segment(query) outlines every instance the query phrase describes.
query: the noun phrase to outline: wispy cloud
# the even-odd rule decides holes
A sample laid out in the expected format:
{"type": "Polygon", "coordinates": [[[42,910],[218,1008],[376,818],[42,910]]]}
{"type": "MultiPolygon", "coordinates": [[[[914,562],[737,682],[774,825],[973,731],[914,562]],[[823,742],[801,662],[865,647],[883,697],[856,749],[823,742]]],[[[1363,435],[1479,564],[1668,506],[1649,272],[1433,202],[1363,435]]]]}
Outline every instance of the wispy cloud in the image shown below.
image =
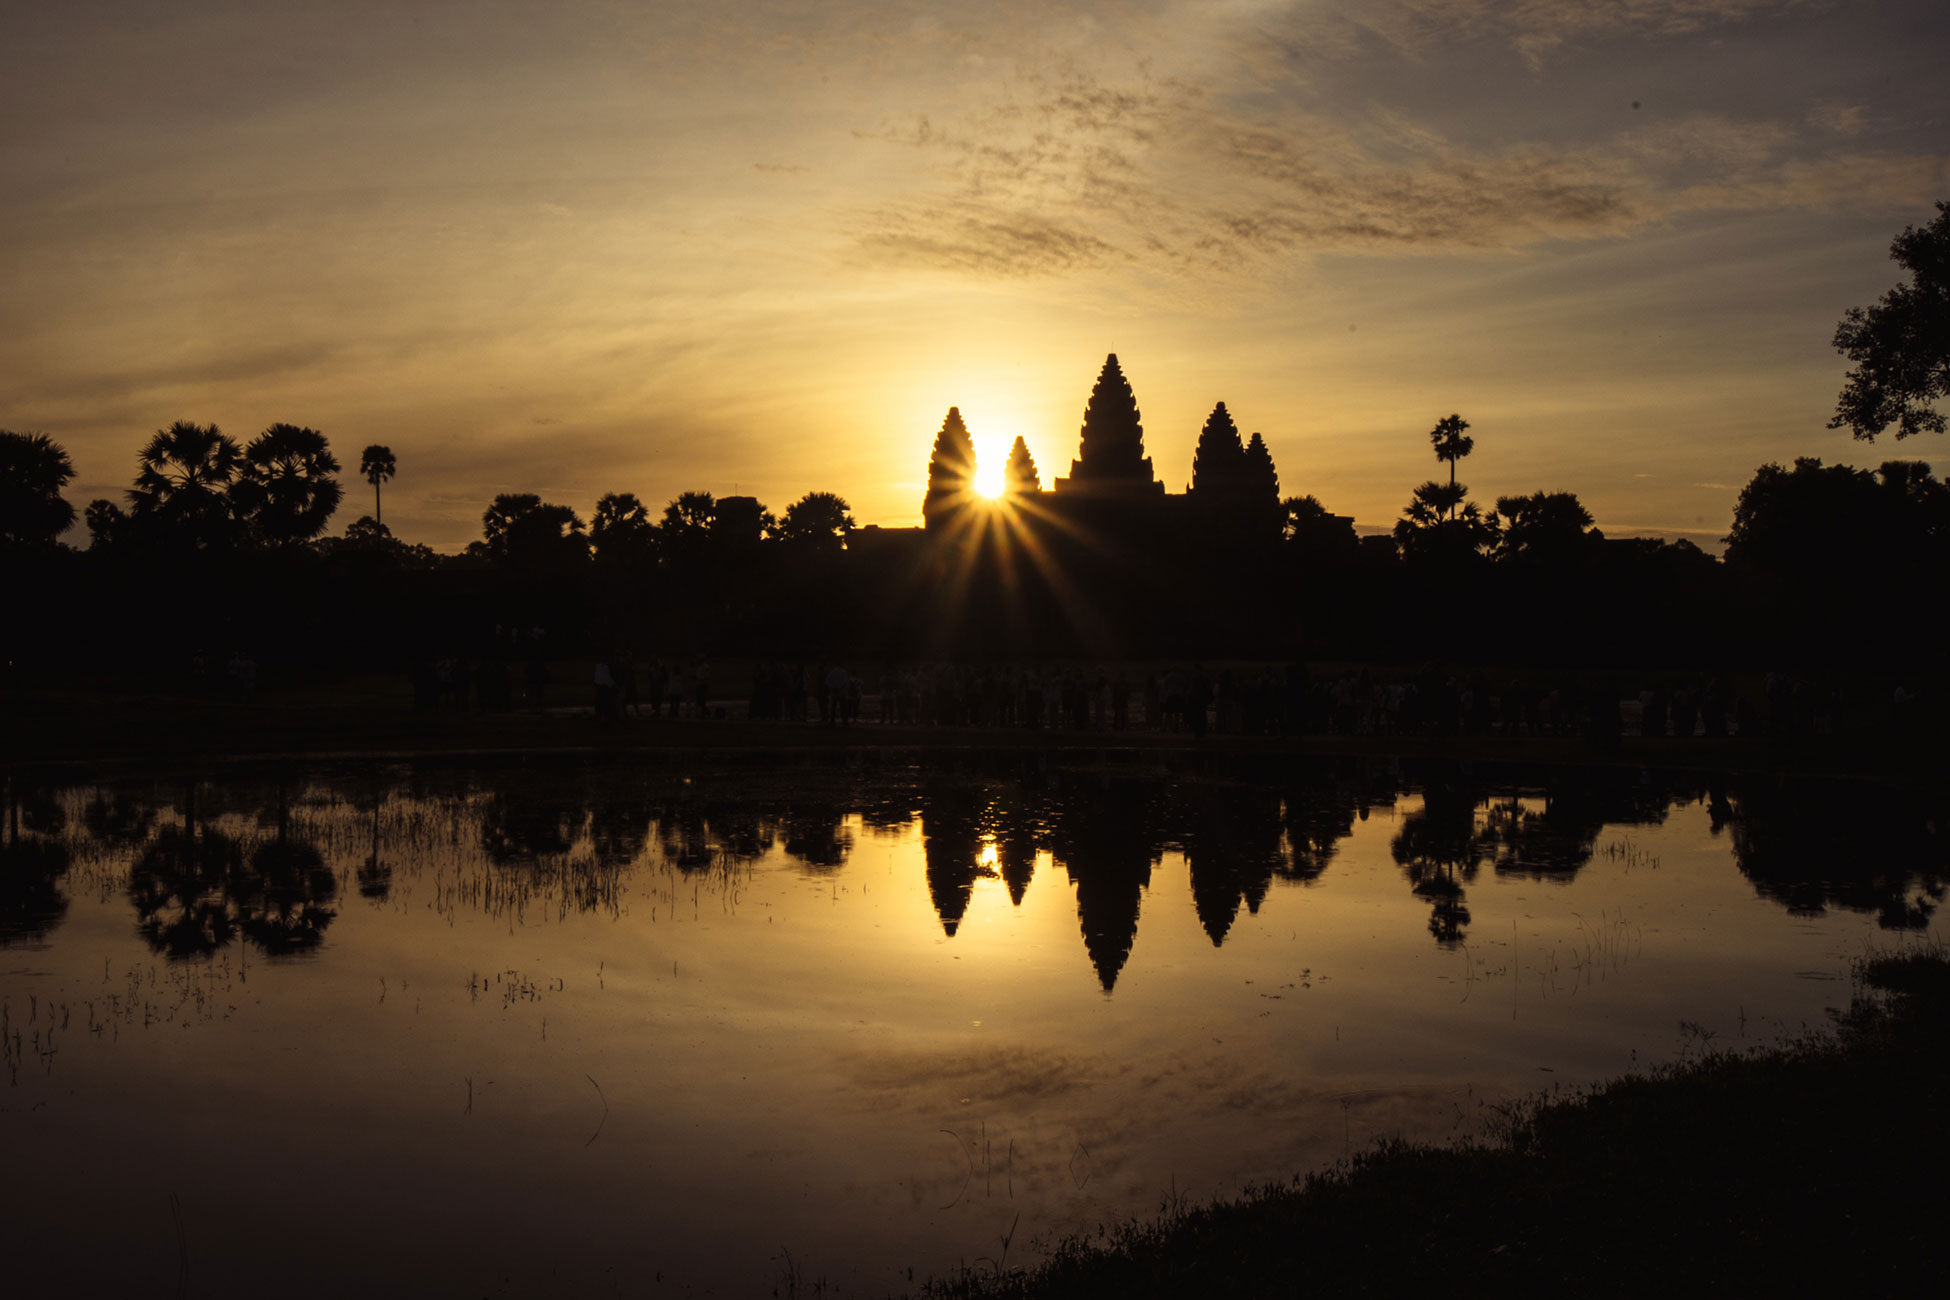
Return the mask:
{"type": "MultiPolygon", "coordinates": [[[[1691,35],[1807,4],[1809,0],[1385,0],[1342,7],[1327,18],[1325,25],[1369,33],[1414,53],[1456,38],[1502,38],[1534,68],[1566,49],[1595,39],[1632,35],[1672,38],[1691,35]]],[[[1323,51],[1345,44],[1344,31],[1316,46],[1323,51]]]]}
{"type": "Polygon", "coordinates": [[[919,205],[913,212],[883,209],[872,214],[869,228],[858,237],[861,248],[878,261],[991,276],[1013,277],[1066,272],[1095,266],[1122,256],[1118,248],[1076,227],[1024,213],[1001,210],[984,213],[919,205]]]}
{"type": "Polygon", "coordinates": [[[1832,100],[1824,100],[1816,104],[1807,117],[1808,124],[1820,130],[1843,136],[1859,136],[1867,129],[1868,123],[1867,109],[1864,105],[1832,100]]]}
{"type": "Polygon", "coordinates": [[[1251,114],[1183,81],[1135,76],[1113,83],[1079,73],[1060,80],[1023,79],[1007,98],[949,121],[919,114],[863,134],[866,139],[921,156],[920,180],[906,196],[869,212],[853,235],[869,254],[965,272],[1016,276],[1084,271],[1119,257],[1201,272],[1246,268],[1299,251],[1511,250],[1549,241],[1615,237],[1691,213],[1909,201],[1930,190],[1944,166],[1940,157],[1837,150],[1782,123],[1694,113],[1571,145],[1524,141],[1489,147],[1461,144],[1434,127],[1388,113],[1350,122],[1292,109],[1251,114]]]}

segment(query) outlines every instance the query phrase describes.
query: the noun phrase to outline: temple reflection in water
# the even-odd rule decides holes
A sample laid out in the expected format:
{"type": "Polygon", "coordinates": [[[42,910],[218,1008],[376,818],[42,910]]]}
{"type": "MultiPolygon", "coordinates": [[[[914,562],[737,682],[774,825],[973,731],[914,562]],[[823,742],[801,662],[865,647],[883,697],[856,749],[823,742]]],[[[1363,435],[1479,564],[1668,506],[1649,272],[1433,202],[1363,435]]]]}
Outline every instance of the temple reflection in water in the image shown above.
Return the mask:
{"type": "Polygon", "coordinates": [[[963,932],[979,882],[997,880],[1019,908],[1046,858],[1073,892],[1081,942],[1103,991],[1111,992],[1131,959],[1143,906],[1180,905],[1148,897],[1155,867],[1169,854],[1183,855],[1196,921],[1214,947],[1225,944],[1241,913],[1258,914],[1274,881],[1318,882],[1358,824],[1378,814],[1391,819],[1389,850],[1405,889],[1426,903],[1433,941],[1453,948],[1471,933],[1470,893],[1486,870],[1498,877],[1568,882],[1590,863],[1607,828],[1659,825],[1676,808],[1702,804],[1756,892],[1801,916],[1838,908],[1873,914],[1884,929],[1924,928],[1945,891],[1946,841],[1929,809],[1896,792],[1860,787],[1806,789],[1609,769],[1489,774],[1455,765],[1350,761],[1186,774],[1134,767],[1064,768],[1035,757],[997,756],[919,767],[696,774],[550,765],[484,767],[467,771],[289,772],[272,777],[83,787],[10,782],[0,892],[0,945],[43,940],[64,922],[76,863],[126,896],[135,937],[170,961],[207,957],[240,942],[267,958],[300,958],[321,948],[350,896],[383,905],[401,875],[437,862],[438,903],[516,918],[618,908],[631,871],[654,866],[687,877],[728,879],[773,855],[811,877],[842,874],[862,838],[918,833],[929,899],[945,940],[963,932]]]}

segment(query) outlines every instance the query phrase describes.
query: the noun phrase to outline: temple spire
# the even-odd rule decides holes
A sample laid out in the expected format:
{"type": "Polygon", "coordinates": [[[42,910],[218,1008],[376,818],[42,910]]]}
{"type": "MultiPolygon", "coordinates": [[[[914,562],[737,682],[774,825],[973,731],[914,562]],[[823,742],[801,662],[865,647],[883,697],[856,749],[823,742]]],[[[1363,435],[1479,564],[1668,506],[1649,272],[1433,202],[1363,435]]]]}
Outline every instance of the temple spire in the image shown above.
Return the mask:
{"type": "Polygon", "coordinates": [[[1161,495],[1163,486],[1155,480],[1151,460],[1143,454],[1140,414],[1130,385],[1113,352],[1107,358],[1089,400],[1081,430],[1079,457],[1073,462],[1068,480],[1058,480],[1058,488],[1120,495],[1161,495]]]}
{"type": "Polygon", "coordinates": [[[936,527],[969,503],[977,470],[974,445],[957,407],[951,407],[937,436],[929,462],[927,488],[923,506],[924,523],[930,527],[936,527]]]}

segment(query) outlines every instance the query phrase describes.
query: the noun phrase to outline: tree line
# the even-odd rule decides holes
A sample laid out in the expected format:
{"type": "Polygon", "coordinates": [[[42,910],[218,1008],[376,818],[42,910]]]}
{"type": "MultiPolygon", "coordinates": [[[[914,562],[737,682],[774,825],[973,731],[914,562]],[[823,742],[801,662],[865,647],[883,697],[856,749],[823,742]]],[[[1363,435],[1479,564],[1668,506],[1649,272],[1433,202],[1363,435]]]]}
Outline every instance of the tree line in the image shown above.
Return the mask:
{"type": "MultiPolygon", "coordinates": [[[[279,422],[243,444],[212,426],[178,421],[146,441],[124,500],[88,503],[86,551],[61,544],[77,513],[63,493],[75,472],[67,450],[45,434],[0,432],[0,538],[14,610],[3,648],[13,662],[170,658],[236,641],[288,654],[379,662],[439,641],[458,648],[496,626],[546,626],[564,647],[642,647],[648,652],[929,657],[1198,655],[1576,663],[1819,663],[1880,666],[1933,662],[1935,593],[1950,569],[1950,491],[1923,460],[1888,460],[1871,469],[1807,459],[1761,466],[1740,492],[1722,560],[1685,541],[1605,537],[1574,493],[1548,490],[1500,496],[1485,510],[1458,476],[1475,440],[1460,412],[1436,420],[1427,437],[1442,474],[1417,485],[1390,533],[1364,537],[1312,495],[1281,496],[1271,454],[1259,434],[1246,441],[1221,401],[1200,431],[1185,510],[1149,514],[1142,502],[1055,517],[1043,509],[1019,509],[1005,526],[972,500],[973,442],[954,408],[934,443],[920,537],[866,544],[843,497],[811,491],[776,516],[757,500],[681,491],[658,512],[630,491],[604,494],[590,519],[530,492],[498,495],[483,511],[481,538],[453,557],[398,539],[382,521],[382,489],[399,471],[389,446],[367,445],[358,462],[375,507],[333,538],[324,533],[345,498],[340,463],[322,431],[279,422]]],[[[1933,223],[1898,236],[1890,252],[1911,280],[1843,318],[1833,342],[1852,364],[1830,425],[1868,442],[1893,427],[1897,439],[1945,427],[1934,404],[1950,393],[1950,203],[1933,223]]],[[[1142,450],[1135,401],[1113,355],[1093,393],[1072,478],[1163,493],[1142,450]]],[[[1003,503],[1056,502],[1020,438],[1010,450],[1003,503]]]]}

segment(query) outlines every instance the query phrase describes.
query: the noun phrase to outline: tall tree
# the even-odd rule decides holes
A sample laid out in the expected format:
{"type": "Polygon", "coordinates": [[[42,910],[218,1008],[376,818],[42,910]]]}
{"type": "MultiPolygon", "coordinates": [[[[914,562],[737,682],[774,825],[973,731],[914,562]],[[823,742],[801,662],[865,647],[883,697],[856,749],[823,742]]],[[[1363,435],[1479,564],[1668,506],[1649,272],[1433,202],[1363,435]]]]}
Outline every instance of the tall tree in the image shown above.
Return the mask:
{"type": "Polygon", "coordinates": [[[665,506],[660,526],[668,534],[694,535],[700,539],[708,533],[716,517],[716,501],[710,492],[682,492],[665,506]]]}
{"type": "Polygon", "coordinates": [[[365,447],[361,457],[361,473],[375,489],[375,522],[383,523],[380,495],[381,484],[395,476],[396,462],[394,455],[387,445],[373,444],[365,447]]]}
{"type": "Polygon", "coordinates": [[[1023,437],[1018,435],[1012,444],[1005,467],[1004,497],[1012,497],[1038,493],[1042,490],[1038,469],[1031,453],[1023,437]]]}
{"type": "Polygon", "coordinates": [[[1496,512],[1504,524],[1494,552],[1498,561],[1547,566],[1569,564],[1593,554],[1592,548],[1603,536],[1586,531],[1594,521],[1573,492],[1539,492],[1525,496],[1507,496],[1497,499],[1496,512]]]}
{"type": "Polygon", "coordinates": [[[647,508],[633,493],[609,493],[599,499],[592,520],[590,531],[598,562],[604,564],[655,561],[656,529],[649,517],[647,508]]]}
{"type": "Polygon", "coordinates": [[[1834,347],[1854,363],[1828,428],[1849,427],[1856,439],[1871,440],[1894,423],[1898,440],[1919,432],[1944,432],[1947,417],[1932,404],[1950,395],[1950,203],[1938,202],[1938,218],[1923,228],[1907,227],[1892,243],[1890,257],[1911,273],[1911,284],[1895,286],[1873,307],[1848,309],[1833,338],[1834,347]]]}
{"type": "Polygon", "coordinates": [[[924,522],[931,527],[938,526],[968,504],[972,494],[976,470],[976,458],[974,445],[957,407],[950,407],[935,441],[928,466],[928,483],[923,505],[924,522]]]}
{"type": "Polygon", "coordinates": [[[1144,485],[1155,484],[1151,460],[1143,455],[1141,417],[1132,389],[1114,353],[1109,354],[1091,394],[1080,433],[1080,455],[1072,464],[1070,479],[1080,483],[1144,485]]]}
{"type": "Polygon", "coordinates": [[[499,494],[483,515],[485,549],[491,558],[522,567],[542,567],[558,563],[573,564],[588,559],[589,545],[582,520],[570,507],[542,502],[537,494],[499,494]]]}
{"type": "Polygon", "coordinates": [[[96,499],[90,503],[85,512],[85,522],[91,536],[90,549],[106,550],[114,546],[126,536],[129,517],[118,505],[108,499],[96,499]]]}
{"type": "Polygon", "coordinates": [[[1392,533],[1404,559],[1414,563],[1453,563],[1473,559],[1495,544],[1500,524],[1494,512],[1485,517],[1475,502],[1466,500],[1467,486],[1430,480],[1418,486],[1392,533]]]}
{"type": "Polygon", "coordinates": [[[180,421],[156,433],[140,453],[136,485],[127,493],[133,517],[144,524],[163,528],[166,534],[199,546],[210,546],[231,539],[234,520],[227,491],[244,461],[241,447],[214,425],[204,426],[180,421]]]}
{"type": "Polygon", "coordinates": [[[231,491],[237,514],[255,536],[272,544],[290,544],[309,540],[322,531],[342,499],[342,487],[335,476],[341,467],[323,434],[310,428],[281,423],[272,425],[245,447],[240,476],[231,491]]]}
{"type": "Polygon", "coordinates": [[[1449,468],[1449,485],[1453,489],[1456,483],[1456,467],[1459,460],[1473,452],[1473,440],[1464,432],[1471,426],[1456,413],[1440,419],[1428,435],[1439,461],[1446,462],[1449,468]]]}
{"type": "Polygon", "coordinates": [[[1739,495],[1724,556],[1730,565],[1769,570],[1792,579],[1824,574],[1834,581],[1855,586],[1899,573],[1920,560],[1926,573],[1934,567],[1927,562],[1950,540],[1950,489],[1934,478],[1925,462],[1889,461],[1873,472],[1844,465],[1824,465],[1820,458],[1803,457],[1789,470],[1777,464],[1762,465],[1739,495]]]}
{"type": "Polygon", "coordinates": [[[1229,504],[1239,497],[1246,475],[1246,450],[1237,428],[1224,403],[1219,401],[1200,432],[1196,445],[1190,494],[1200,501],[1214,505],[1229,504]]]}
{"type": "Polygon", "coordinates": [[[843,550],[848,536],[855,526],[848,502],[831,492],[811,492],[787,508],[777,530],[780,541],[792,548],[811,554],[836,554],[843,550]]]}
{"type": "Polygon", "coordinates": [[[0,430],[0,541],[40,545],[51,544],[75,519],[75,509],[60,493],[75,472],[67,451],[44,434],[24,434],[0,430]]]}
{"type": "Polygon", "coordinates": [[[711,492],[682,492],[667,504],[657,530],[660,555],[664,564],[682,567],[697,564],[706,555],[712,527],[716,519],[716,502],[711,492]]]}

